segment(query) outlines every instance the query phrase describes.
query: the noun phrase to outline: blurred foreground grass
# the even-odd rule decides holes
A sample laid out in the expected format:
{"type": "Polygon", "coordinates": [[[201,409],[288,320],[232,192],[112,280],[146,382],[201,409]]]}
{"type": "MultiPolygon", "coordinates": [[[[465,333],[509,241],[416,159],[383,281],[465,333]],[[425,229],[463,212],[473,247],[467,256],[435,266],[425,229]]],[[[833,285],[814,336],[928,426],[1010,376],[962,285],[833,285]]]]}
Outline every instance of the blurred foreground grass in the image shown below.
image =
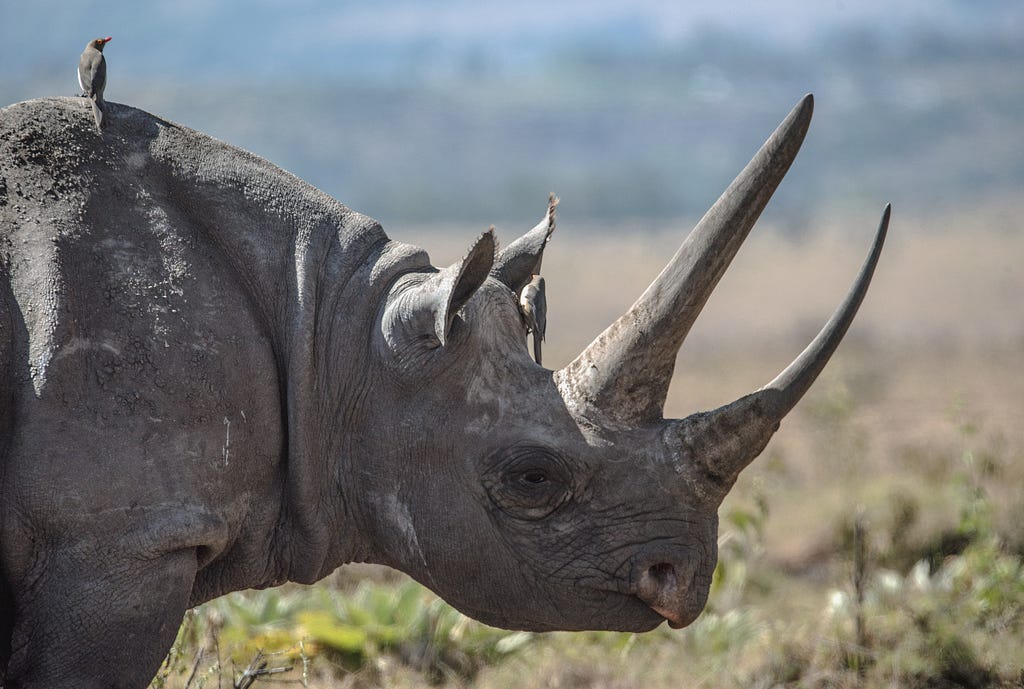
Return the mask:
{"type": "MultiPolygon", "coordinates": [[[[321,585],[232,594],[190,612],[154,687],[240,687],[285,682],[308,687],[540,687],[551,689],[709,687],[1024,687],[1024,315],[1022,311],[1024,236],[1002,226],[1003,214],[960,232],[910,227],[896,215],[894,236],[858,321],[837,356],[758,461],[743,476],[721,509],[720,560],[708,608],[695,624],[682,632],[661,628],[648,634],[580,633],[528,634],[492,629],[465,618],[418,585],[389,570],[364,566],[344,567],[321,585]]],[[[796,353],[842,295],[867,245],[833,236],[796,241],[768,234],[744,248],[681,354],[667,412],[678,415],[720,404],[763,384],[796,353]]],[[[608,236],[576,245],[570,224],[549,250],[549,365],[561,366],[639,292],[659,267],[670,241],[660,236],[608,236]],[[624,296],[608,283],[607,274],[636,287],[624,296]]],[[[458,254],[471,232],[457,238],[399,237],[437,248],[436,264],[458,254]]]]}

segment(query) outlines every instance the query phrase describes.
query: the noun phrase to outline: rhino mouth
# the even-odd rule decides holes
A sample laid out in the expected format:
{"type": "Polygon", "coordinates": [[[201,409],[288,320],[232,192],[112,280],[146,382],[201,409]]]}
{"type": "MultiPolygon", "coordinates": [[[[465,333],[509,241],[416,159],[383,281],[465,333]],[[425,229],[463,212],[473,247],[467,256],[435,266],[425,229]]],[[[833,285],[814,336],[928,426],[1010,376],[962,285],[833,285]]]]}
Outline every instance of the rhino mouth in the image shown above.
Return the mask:
{"type": "Polygon", "coordinates": [[[642,568],[640,576],[614,584],[593,582],[591,587],[607,593],[628,597],[631,603],[637,603],[636,608],[645,608],[646,617],[655,622],[652,628],[666,621],[671,629],[685,628],[694,622],[703,611],[710,585],[710,579],[695,572],[677,572],[677,568],[665,563],[659,563],[642,568]]]}
{"type": "Polygon", "coordinates": [[[663,617],[671,629],[680,629],[690,625],[694,622],[699,614],[695,615],[683,615],[663,607],[655,605],[648,605],[652,610],[663,617]]]}
{"type": "MultiPolygon", "coordinates": [[[[681,629],[688,626],[694,622],[700,614],[700,610],[695,612],[675,610],[665,605],[651,604],[636,593],[626,594],[626,602],[618,610],[620,617],[619,624],[614,625],[616,631],[651,631],[666,622],[671,629],[681,629]]],[[[622,592],[617,595],[622,596],[622,592]]]]}
{"type": "Polygon", "coordinates": [[[603,600],[603,607],[614,610],[619,623],[610,625],[606,624],[601,627],[608,630],[636,632],[652,630],[666,622],[673,629],[680,629],[688,626],[695,621],[703,609],[703,605],[686,605],[681,607],[678,603],[673,604],[671,597],[656,599],[646,594],[636,582],[623,582],[616,584],[608,582],[588,582],[587,587],[594,590],[603,600]]]}

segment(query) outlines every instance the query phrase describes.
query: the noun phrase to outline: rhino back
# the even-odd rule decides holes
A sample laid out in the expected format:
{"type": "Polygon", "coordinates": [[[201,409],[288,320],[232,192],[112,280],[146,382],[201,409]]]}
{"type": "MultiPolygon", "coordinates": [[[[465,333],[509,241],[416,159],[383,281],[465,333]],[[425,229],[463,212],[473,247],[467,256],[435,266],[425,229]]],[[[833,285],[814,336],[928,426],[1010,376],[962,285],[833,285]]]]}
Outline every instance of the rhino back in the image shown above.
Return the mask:
{"type": "MultiPolygon", "coordinates": [[[[136,109],[109,103],[110,127],[101,135],[90,127],[84,100],[54,97],[0,109],[0,174],[5,202],[0,202],[0,256],[6,268],[10,327],[0,354],[9,360],[14,419],[4,454],[4,497],[24,521],[58,531],[81,523],[82,515],[186,503],[216,510],[228,525],[231,543],[246,529],[268,533],[276,527],[287,482],[282,464],[299,444],[309,451],[310,440],[296,437],[294,416],[305,402],[313,372],[317,313],[330,295],[344,294],[347,283],[389,242],[379,225],[260,158],[136,109]]],[[[304,481],[318,482],[307,470],[304,481]]]]}

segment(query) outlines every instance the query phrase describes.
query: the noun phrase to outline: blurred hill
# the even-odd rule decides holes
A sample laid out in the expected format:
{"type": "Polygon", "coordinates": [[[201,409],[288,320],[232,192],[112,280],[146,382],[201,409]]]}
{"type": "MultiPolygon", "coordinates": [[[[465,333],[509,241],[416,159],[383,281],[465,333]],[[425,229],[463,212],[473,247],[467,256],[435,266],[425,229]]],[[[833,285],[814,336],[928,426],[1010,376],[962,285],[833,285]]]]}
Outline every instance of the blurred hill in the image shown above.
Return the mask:
{"type": "Polygon", "coordinates": [[[115,35],[108,49],[108,99],[144,108],[261,154],[385,224],[457,221],[481,224],[534,217],[551,189],[563,196],[565,214],[603,221],[691,217],[701,214],[803,93],[815,92],[818,111],[804,150],[770,210],[797,231],[829,214],[878,209],[888,200],[901,212],[937,213],[1014,196],[1024,185],[1024,4],[1010,0],[880,3],[736,3],[680,7],[648,0],[517,4],[392,2],[373,9],[359,3],[310,0],[301,3],[181,2],[143,4],[121,1],[65,3],[1,1],[0,39],[7,48],[0,84],[0,103],[75,91],[74,67],[83,44],[94,35],[115,35]]]}

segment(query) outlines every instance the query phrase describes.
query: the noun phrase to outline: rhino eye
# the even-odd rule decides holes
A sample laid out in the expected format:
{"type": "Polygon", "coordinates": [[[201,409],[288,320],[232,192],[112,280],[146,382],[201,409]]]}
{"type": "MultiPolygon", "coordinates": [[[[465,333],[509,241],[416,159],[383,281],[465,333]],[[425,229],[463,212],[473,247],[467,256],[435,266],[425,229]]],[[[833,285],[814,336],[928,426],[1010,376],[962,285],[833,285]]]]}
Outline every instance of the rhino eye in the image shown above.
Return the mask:
{"type": "Polygon", "coordinates": [[[544,483],[548,480],[547,474],[540,470],[529,470],[521,475],[522,480],[529,484],[538,485],[544,483]]]}
{"type": "Polygon", "coordinates": [[[485,480],[491,499],[499,508],[515,517],[533,520],[545,518],[555,511],[571,497],[571,477],[563,461],[551,451],[543,448],[528,448],[516,447],[505,451],[485,480]]]}

